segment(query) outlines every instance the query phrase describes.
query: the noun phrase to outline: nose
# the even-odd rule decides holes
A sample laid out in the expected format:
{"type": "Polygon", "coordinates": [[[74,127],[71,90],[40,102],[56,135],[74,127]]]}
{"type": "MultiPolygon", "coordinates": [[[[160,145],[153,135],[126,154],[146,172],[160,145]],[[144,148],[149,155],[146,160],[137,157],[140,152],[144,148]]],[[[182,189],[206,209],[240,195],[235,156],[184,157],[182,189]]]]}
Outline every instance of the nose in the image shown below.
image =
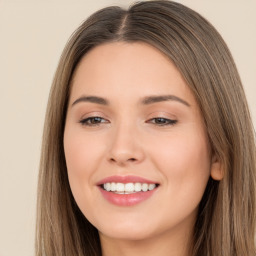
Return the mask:
{"type": "Polygon", "coordinates": [[[108,159],[111,163],[114,163],[120,166],[123,166],[131,164],[136,164],[140,163],[144,160],[145,156],[145,151],[144,153],[142,142],[141,142],[139,133],[136,129],[135,127],[132,127],[127,124],[122,124],[114,130],[112,135],[110,138],[110,143],[108,159]]]}

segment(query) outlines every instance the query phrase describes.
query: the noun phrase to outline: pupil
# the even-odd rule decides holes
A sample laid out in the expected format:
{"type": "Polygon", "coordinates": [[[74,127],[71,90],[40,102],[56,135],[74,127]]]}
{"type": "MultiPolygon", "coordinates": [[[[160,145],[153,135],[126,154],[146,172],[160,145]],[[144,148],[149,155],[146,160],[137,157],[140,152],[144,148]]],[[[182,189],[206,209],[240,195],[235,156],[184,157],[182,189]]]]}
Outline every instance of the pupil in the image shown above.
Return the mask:
{"type": "Polygon", "coordinates": [[[165,119],[161,118],[157,118],[156,121],[158,123],[165,123],[165,119]]]}
{"type": "Polygon", "coordinates": [[[91,122],[95,124],[96,123],[98,123],[102,120],[98,117],[94,117],[91,122]]]}

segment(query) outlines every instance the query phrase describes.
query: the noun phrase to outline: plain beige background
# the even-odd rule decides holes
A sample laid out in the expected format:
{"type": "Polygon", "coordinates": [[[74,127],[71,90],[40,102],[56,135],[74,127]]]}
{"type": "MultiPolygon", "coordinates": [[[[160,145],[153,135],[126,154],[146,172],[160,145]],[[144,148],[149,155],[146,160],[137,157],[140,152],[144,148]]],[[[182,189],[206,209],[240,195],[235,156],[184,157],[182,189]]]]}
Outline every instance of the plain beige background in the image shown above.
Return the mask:
{"type": "MultiPolygon", "coordinates": [[[[80,23],[91,13],[102,7],[115,4],[123,6],[127,6],[134,1],[116,0],[0,0],[0,85],[1,89],[0,100],[0,118],[1,122],[0,131],[0,256],[33,256],[35,220],[36,190],[42,130],[47,99],[53,75],[61,52],[69,36],[80,23]]],[[[256,8],[256,0],[180,0],[180,2],[196,10],[213,23],[225,39],[234,57],[244,84],[255,125],[256,123],[256,18],[255,14],[256,8]]]]}

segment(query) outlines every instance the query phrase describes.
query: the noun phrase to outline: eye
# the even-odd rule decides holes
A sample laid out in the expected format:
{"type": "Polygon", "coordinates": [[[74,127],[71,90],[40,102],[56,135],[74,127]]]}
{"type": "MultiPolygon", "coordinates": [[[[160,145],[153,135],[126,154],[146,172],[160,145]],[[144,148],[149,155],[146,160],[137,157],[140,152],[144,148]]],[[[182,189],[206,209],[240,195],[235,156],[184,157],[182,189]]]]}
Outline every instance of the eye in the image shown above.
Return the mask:
{"type": "Polygon", "coordinates": [[[103,123],[108,123],[108,120],[105,119],[101,117],[96,116],[94,117],[89,117],[81,120],[78,122],[85,126],[97,126],[103,123]]]}
{"type": "Polygon", "coordinates": [[[161,117],[155,117],[157,118],[153,118],[148,121],[147,122],[155,124],[159,126],[164,126],[173,125],[177,123],[179,121],[175,120],[169,119],[161,117]]]}

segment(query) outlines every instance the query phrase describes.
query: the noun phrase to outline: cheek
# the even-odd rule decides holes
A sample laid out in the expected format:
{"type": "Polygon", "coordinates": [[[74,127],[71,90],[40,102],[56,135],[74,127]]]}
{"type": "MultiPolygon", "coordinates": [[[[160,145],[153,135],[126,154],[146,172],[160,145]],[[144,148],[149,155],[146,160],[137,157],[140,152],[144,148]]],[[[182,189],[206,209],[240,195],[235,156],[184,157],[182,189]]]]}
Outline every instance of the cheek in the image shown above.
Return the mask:
{"type": "Polygon", "coordinates": [[[99,160],[102,156],[101,152],[102,146],[98,141],[93,135],[89,136],[84,136],[83,132],[77,131],[67,126],[65,130],[64,137],[64,148],[69,181],[72,193],[77,203],[81,210],[89,203],[92,197],[90,188],[94,185],[92,178],[98,165],[100,161],[99,160]]]}
{"type": "Polygon", "coordinates": [[[203,132],[188,132],[178,133],[172,136],[165,138],[164,143],[159,140],[154,143],[154,152],[151,153],[154,163],[162,173],[168,183],[167,187],[171,195],[172,194],[179,195],[181,200],[191,200],[193,196],[196,201],[200,200],[203,194],[210,175],[210,159],[208,142],[203,132]]]}
{"type": "Polygon", "coordinates": [[[65,130],[64,137],[64,146],[67,168],[71,175],[78,176],[86,176],[90,175],[93,170],[95,170],[100,158],[102,158],[102,153],[104,149],[102,141],[96,136],[92,134],[86,136],[81,129],[75,129],[72,127],[67,126],[65,130]]]}

